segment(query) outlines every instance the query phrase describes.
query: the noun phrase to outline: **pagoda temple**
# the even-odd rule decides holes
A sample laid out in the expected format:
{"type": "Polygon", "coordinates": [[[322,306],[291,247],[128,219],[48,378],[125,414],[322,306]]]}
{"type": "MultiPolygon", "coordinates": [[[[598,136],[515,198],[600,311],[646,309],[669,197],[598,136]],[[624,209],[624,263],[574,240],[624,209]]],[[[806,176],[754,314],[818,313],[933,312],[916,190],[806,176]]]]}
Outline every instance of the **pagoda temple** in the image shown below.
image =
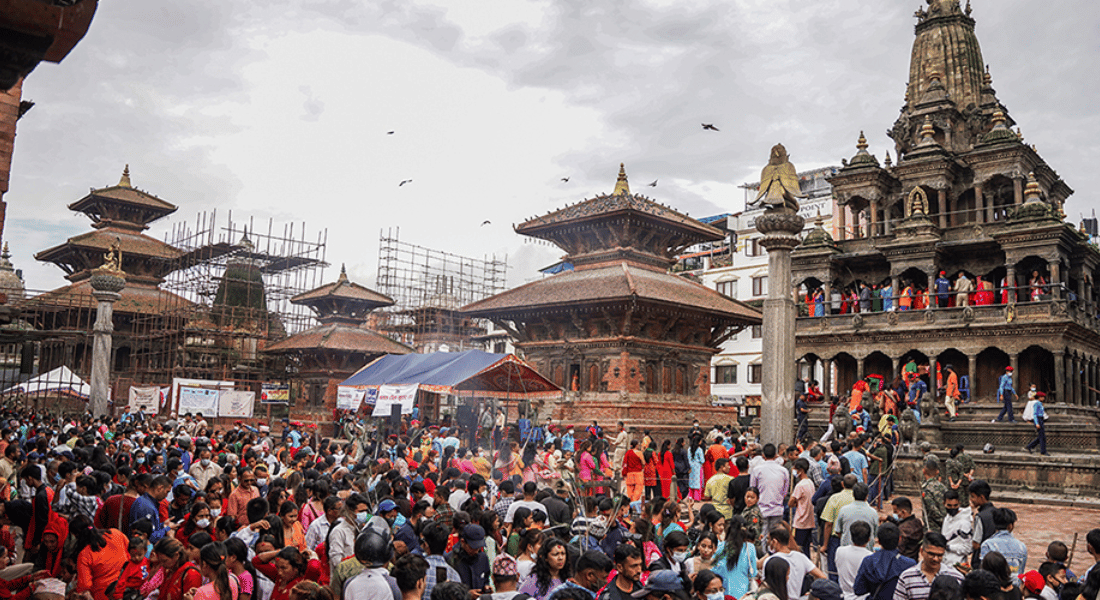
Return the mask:
{"type": "MultiPolygon", "coordinates": [[[[22,306],[23,316],[35,329],[55,331],[88,331],[95,314],[95,304],[90,283],[92,270],[103,264],[105,255],[116,240],[121,250],[121,266],[126,275],[126,286],[121,292],[121,299],[114,304],[115,352],[114,372],[125,373],[130,367],[131,340],[127,337],[133,334],[135,320],[157,315],[169,309],[192,305],[188,300],[158,287],[174,269],[182,251],[145,233],[152,223],[175,212],[178,207],[149,193],[133,187],[127,165],[117,185],[90,191],[86,196],[68,206],[70,210],[85,214],[92,222],[92,231],[70,238],[62,244],[37,252],[36,260],[54,263],[66,273],[65,277],[71,284],[30,299],[22,306]]],[[[90,367],[90,356],[84,341],[65,341],[67,349],[59,353],[46,352],[40,370],[44,371],[63,364],[84,375],[90,367]]]]}
{"type": "Polygon", "coordinates": [[[839,240],[820,227],[806,237],[792,257],[793,284],[822,289],[827,299],[833,290],[856,291],[863,285],[888,291],[896,308],[909,289],[904,308],[798,318],[796,330],[798,355],[807,362],[824,361],[826,377],[835,373],[837,381],[824,383],[833,393],[845,396],[856,381],[875,375],[891,382],[911,360],[918,366],[931,392],[922,429],[932,441],[1018,448],[1033,437],[1034,425],[990,424],[997,411],[998,380],[1011,365],[1022,398],[1031,383],[1047,394],[1049,445],[1064,448],[1095,447],[1100,441],[1096,407],[1100,401],[1100,321],[1097,316],[1100,251],[1063,218],[1062,206],[1073,191],[1024,138],[994,90],[992,76],[983,61],[969,4],[963,9],[958,0],[930,0],[928,8],[918,11],[907,90],[899,117],[887,134],[894,140],[897,161],[875,158],[861,134],[855,155],[830,180],[838,205],[839,240]],[[947,365],[951,365],[969,402],[956,421],[939,424],[947,365]],[[949,282],[951,294],[937,295],[937,280],[949,282]],[[931,287],[930,303],[919,299],[931,287]]]}
{"type": "Polygon", "coordinates": [[[290,302],[308,307],[315,313],[320,325],[267,346],[266,353],[276,355],[282,355],[290,359],[296,369],[291,378],[295,397],[299,399],[291,408],[292,418],[315,422],[331,421],[336,404],[338,384],[375,359],[386,354],[413,354],[414,349],[369,329],[367,323],[374,309],[393,305],[394,301],[387,296],[350,281],[343,266],[338,279],[334,282],[293,297],[290,302]]]}
{"type": "Polygon", "coordinates": [[[710,360],[724,340],[762,319],[757,310],[685,278],[668,273],[683,249],[698,243],[724,240],[724,232],[630,191],[625,169],[621,166],[615,190],[527,221],[515,228],[518,233],[553,242],[566,252],[564,259],[575,268],[470,304],[461,310],[469,316],[489,319],[512,335],[525,360],[568,392],[564,400],[542,408],[543,415],[574,423],[597,421],[608,424],[617,420],[651,429],[673,430],[688,427],[694,416],[711,423],[733,421],[729,414],[710,405],[710,360]]]}

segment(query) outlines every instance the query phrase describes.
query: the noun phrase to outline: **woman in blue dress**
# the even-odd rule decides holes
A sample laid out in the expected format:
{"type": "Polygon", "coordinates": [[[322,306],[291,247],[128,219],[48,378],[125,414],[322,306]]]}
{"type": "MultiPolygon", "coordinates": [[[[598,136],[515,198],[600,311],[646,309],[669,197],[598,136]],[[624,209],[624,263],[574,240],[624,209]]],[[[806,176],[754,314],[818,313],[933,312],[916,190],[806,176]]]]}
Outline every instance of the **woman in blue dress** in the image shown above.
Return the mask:
{"type": "Polygon", "coordinates": [[[705,462],[705,453],[703,449],[700,445],[700,436],[696,435],[691,437],[691,444],[688,453],[690,466],[689,483],[690,497],[695,500],[702,501],[702,491],[704,482],[702,480],[702,469],[705,462]]]}
{"type": "Polygon", "coordinates": [[[727,521],[727,530],[725,542],[721,543],[713,559],[712,570],[722,578],[725,587],[726,595],[741,599],[749,591],[750,585],[757,573],[756,563],[757,557],[756,549],[751,537],[745,528],[745,520],[739,515],[735,515],[727,521]]]}

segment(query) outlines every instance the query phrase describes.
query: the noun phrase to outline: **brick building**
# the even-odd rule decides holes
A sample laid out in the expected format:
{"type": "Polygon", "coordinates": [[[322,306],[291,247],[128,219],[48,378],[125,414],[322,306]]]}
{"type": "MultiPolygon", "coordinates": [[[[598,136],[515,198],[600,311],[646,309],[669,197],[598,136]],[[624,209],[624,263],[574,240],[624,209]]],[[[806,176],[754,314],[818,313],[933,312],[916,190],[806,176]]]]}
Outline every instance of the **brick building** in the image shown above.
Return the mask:
{"type": "Polygon", "coordinates": [[[518,233],[550,241],[562,248],[573,268],[468,305],[461,310],[469,316],[489,319],[515,337],[517,350],[529,364],[567,391],[564,401],[545,406],[542,413],[570,422],[619,420],[653,429],[672,429],[689,425],[693,416],[705,422],[734,421],[735,413],[711,406],[710,360],[723,341],[748,326],[761,323],[759,311],[686,278],[667,272],[685,249],[696,244],[724,240],[724,233],[645,197],[630,192],[625,170],[621,168],[613,194],[601,195],[527,221],[516,227],[518,233]]]}

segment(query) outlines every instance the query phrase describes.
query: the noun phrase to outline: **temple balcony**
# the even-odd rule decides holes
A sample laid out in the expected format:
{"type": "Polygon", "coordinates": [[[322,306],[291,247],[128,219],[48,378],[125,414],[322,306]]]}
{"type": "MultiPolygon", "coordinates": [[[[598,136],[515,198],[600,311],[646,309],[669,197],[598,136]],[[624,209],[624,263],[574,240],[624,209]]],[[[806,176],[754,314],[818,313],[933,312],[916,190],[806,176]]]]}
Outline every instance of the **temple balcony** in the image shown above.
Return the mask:
{"type": "MultiPolygon", "coordinates": [[[[820,317],[800,316],[796,322],[796,335],[801,336],[828,335],[858,332],[862,334],[886,333],[914,329],[946,329],[969,326],[974,327],[1003,325],[1007,324],[1022,325],[1041,323],[1045,324],[1071,322],[1100,334],[1100,316],[1097,312],[1098,306],[1084,307],[1077,300],[1051,299],[1032,302],[1023,302],[1013,305],[996,304],[979,306],[921,309],[903,311],[832,314],[820,317]]],[[[804,303],[799,310],[806,310],[804,303]]]]}

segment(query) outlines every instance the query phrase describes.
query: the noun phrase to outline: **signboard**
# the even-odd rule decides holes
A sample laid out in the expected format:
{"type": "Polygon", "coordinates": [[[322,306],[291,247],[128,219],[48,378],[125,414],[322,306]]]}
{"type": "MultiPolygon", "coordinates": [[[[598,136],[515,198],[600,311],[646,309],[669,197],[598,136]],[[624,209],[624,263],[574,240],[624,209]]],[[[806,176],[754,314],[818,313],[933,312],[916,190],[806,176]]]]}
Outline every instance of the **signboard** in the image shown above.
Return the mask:
{"type": "Polygon", "coordinates": [[[129,410],[133,412],[139,412],[147,414],[156,414],[162,401],[161,389],[158,387],[132,387],[129,388],[129,410]]]}
{"type": "Polygon", "coordinates": [[[365,396],[366,390],[352,387],[346,387],[342,386],[338,388],[336,408],[344,410],[357,410],[360,406],[365,396]]]}
{"type": "MultiPolygon", "coordinates": [[[[209,389],[214,390],[233,390],[235,385],[233,381],[224,381],[178,378],[174,378],[172,382],[171,394],[165,399],[170,412],[175,412],[182,416],[188,412],[194,412],[184,407],[180,404],[180,398],[181,388],[185,387],[209,389]]],[[[216,410],[216,404],[213,409],[216,410]]],[[[206,416],[215,416],[211,414],[206,416]]]]}
{"type": "Polygon", "coordinates": [[[363,405],[372,407],[377,404],[379,390],[376,388],[370,388],[365,390],[365,395],[363,399],[363,405]]]}
{"type": "Polygon", "coordinates": [[[379,387],[377,400],[371,417],[387,417],[391,415],[391,405],[400,405],[402,415],[411,414],[419,384],[409,384],[405,385],[383,385],[379,387]]]}
{"type": "Polygon", "coordinates": [[[218,398],[218,410],[219,416],[224,417],[252,418],[253,414],[253,410],[255,397],[255,393],[251,391],[220,391],[218,398]]]}
{"type": "Polygon", "coordinates": [[[263,383],[262,388],[260,402],[264,404],[289,404],[290,388],[288,384],[263,383]]]}
{"type": "Polygon", "coordinates": [[[217,417],[218,400],[219,390],[193,387],[179,387],[179,406],[178,410],[179,414],[191,413],[194,414],[201,414],[206,417],[217,417]]]}

